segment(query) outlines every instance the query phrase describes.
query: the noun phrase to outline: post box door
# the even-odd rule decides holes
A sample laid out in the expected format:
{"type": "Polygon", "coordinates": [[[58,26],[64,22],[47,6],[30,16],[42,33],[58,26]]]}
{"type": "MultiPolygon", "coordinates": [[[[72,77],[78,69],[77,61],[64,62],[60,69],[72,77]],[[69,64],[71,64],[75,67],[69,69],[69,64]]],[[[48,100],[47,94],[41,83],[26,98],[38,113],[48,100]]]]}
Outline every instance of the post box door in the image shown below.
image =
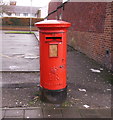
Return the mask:
{"type": "Polygon", "coordinates": [[[43,75],[40,76],[42,76],[41,81],[42,86],[49,89],[54,89],[52,90],[56,89],[65,88],[66,86],[66,41],[64,35],[64,33],[57,33],[55,34],[51,33],[53,34],[47,33],[49,34],[42,34],[44,35],[43,39],[43,43],[41,40],[42,43],[41,44],[42,53],[41,54],[42,57],[41,58],[42,65],[41,63],[41,70],[43,75]]]}

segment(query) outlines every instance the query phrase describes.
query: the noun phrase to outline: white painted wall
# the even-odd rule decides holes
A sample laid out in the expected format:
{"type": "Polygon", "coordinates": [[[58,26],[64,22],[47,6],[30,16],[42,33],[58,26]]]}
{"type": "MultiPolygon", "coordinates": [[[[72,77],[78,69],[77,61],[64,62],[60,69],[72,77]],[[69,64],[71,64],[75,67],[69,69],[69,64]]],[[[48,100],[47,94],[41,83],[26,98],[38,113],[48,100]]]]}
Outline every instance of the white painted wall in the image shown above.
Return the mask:
{"type": "Polygon", "coordinates": [[[40,10],[41,10],[41,18],[43,18],[47,16],[48,14],[48,5],[45,5],[47,6],[43,6],[40,10]]]}
{"type": "Polygon", "coordinates": [[[32,17],[29,13],[28,16],[24,16],[24,14],[20,14],[19,16],[14,14],[13,12],[10,16],[6,15],[8,14],[3,13],[3,16],[0,15],[0,17],[18,17],[25,18],[26,17],[27,18],[31,17],[34,18],[38,18],[33,16],[32,17]]]}

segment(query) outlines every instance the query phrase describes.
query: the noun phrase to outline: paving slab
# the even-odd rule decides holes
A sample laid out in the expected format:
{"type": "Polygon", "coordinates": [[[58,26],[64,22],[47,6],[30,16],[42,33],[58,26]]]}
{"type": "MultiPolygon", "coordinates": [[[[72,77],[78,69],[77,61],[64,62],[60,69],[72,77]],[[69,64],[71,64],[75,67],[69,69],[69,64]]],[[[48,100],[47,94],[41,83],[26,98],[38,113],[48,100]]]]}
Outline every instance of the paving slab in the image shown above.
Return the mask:
{"type": "MultiPolygon", "coordinates": [[[[5,107],[10,108],[24,107],[28,107],[32,106],[33,103],[34,105],[35,100],[34,102],[34,98],[38,93],[39,95],[39,87],[37,86],[33,86],[29,88],[28,87],[24,88],[26,87],[20,88],[4,88],[2,91],[2,95],[3,93],[2,98],[2,107],[5,108],[5,107]]],[[[41,101],[37,102],[40,103],[40,102],[41,101]]]]}
{"type": "Polygon", "coordinates": [[[14,110],[6,110],[5,115],[4,119],[5,118],[23,118],[24,116],[24,110],[16,110],[12,109],[14,110]]]}
{"type": "Polygon", "coordinates": [[[99,114],[100,118],[111,118],[112,116],[111,115],[111,111],[112,113],[111,109],[99,109],[95,111],[99,114]]]}
{"type": "Polygon", "coordinates": [[[43,108],[44,119],[45,118],[62,118],[62,114],[61,109],[47,108],[43,108]]]}
{"type": "Polygon", "coordinates": [[[62,109],[62,114],[63,118],[81,118],[81,116],[79,110],[76,108],[66,108],[62,109]]]}
{"type": "Polygon", "coordinates": [[[42,108],[39,108],[35,109],[25,110],[25,116],[23,117],[28,118],[43,118],[42,108]]]}
{"type": "Polygon", "coordinates": [[[96,110],[97,109],[79,109],[79,112],[83,119],[84,118],[100,118],[100,116],[96,110]]]}
{"type": "Polygon", "coordinates": [[[2,72],[2,87],[8,87],[9,86],[10,87],[15,85],[16,88],[16,85],[21,87],[29,87],[29,85],[37,84],[35,86],[38,84],[39,84],[40,78],[40,73],[38,72],[21,72],[23,71],[19,72],[14,72],[16,71],[12,72],[11,71],[9,72],[2,72]]]}
{"type": "Polygon", "coordinates": [[[39,48],[38,41],[37,41],[35,36],[32,34],[5,34],[5,31],[3,31],[2,37],[3,35],[2,44],[2,53],[0,53],[0,56],[2,56],[2,66],[3,64],[2,70],[5,71],[15,71],[13,70],[18,71],[37,71],[38,69],[38,72],[40,67],[39,64],[39,48]]]}
{"type": "Polygon", "coordinates": [[[6,110],[2,110],[0,117],[3,118],[5,117],[5,114],[6,110]]]}

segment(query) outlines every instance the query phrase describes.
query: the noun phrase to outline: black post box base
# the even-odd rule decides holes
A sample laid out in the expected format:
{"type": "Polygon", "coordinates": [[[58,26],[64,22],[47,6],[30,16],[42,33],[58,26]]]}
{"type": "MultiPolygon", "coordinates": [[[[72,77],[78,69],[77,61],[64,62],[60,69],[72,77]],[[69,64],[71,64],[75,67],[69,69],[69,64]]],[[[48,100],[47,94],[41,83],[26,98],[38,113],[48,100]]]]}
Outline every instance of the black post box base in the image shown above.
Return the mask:
{"type": "Polygon", "coordinates": [[[58,104],[62,103],[66,100],[67,96],[67,87],[63,89],[57,90],[49,90],[42,87],[40,87],[41,94],[40,97],[41,101],[48,103],[58,104]]]}

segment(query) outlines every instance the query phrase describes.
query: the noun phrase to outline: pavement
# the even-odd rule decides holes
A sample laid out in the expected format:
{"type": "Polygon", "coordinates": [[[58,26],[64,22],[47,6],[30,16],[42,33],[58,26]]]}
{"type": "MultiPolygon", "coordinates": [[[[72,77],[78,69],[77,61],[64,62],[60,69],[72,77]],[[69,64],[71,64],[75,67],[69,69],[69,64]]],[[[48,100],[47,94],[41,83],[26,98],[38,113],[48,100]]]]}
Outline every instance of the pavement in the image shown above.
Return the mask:
{"type": "Polygon", "coordinates": [[[39,50],[38,41],[36,41],[36,37],[34,35],[28,34],[5,34],[3,31],[3,37],[2,48],[2,52],[1,57],[2,55],[2,59],[3,63],[2,61],[3,66],[2,71],[39,71],[39,50]],[[37,64],[34,64],[35,63],[37,64]]]}
{"type": "Polygon", "coordinates": [[[2,53],[0,53],[0,56],[2,56],[2,70],[1,68],[2,76],[2,95],[1,118],[28,118],[26,119],[33,118],[71,118],[69,119],[76,118],[74,119],[80,118],[80,119],[84,118],[88,119],[89,118],[104,118],[105,120],[110,119],[112,115],[111,107],[111,103],[112,89],[111,80],[113,80],[113,73],[108,70],[93,60],[89,58],[85,55],[79,52],[68,46],[67,53],[67,83],[68,87],[67,94],[67,98],[65,102],[61,104],[57,104],[45,103],[40,100],[40,94],[39,85],[40,81],[39,48],[39,43],[37,39],[39,38],[38,32],[35,32],[35,34],[5,34],[5,30],[2,33],[3,38],[2,45],[2,53]]]}

